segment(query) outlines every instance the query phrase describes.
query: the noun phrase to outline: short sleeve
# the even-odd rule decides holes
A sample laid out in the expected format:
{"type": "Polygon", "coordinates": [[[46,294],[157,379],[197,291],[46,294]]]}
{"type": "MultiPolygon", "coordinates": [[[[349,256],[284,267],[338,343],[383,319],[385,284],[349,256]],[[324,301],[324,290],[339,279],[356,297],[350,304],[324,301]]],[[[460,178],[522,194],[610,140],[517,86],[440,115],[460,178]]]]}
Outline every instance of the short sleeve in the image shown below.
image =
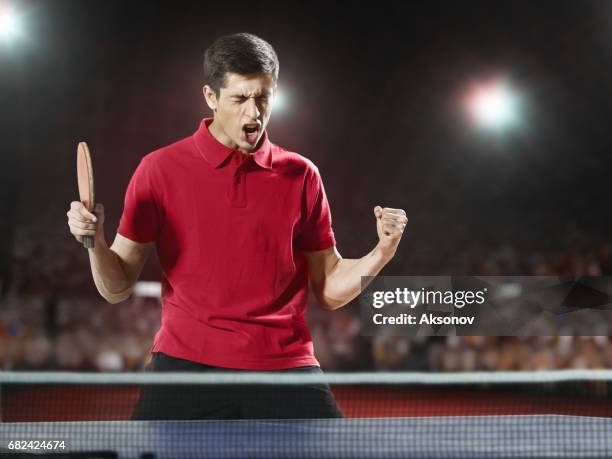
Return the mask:
{"type": "Polygon", "coordinates": [[[295,242],[296,247],[304,251],[315,251],[327,249],[334,246],[336,242],[332,227],[332,222],[330,209],[320,174],[317,168],[313,166],[313,169],[308,172],[305,185],[306,205],[307,213],[295,242]]]}
{"type": "Polygon", "coordinates": [[[136,169],[128,185],[125,196],[124,207],[117,232],[123,236],[136,242],[143,243],[153,241],[157,239],[160,231],[160,209],[155,197],[152,186],[151,175],[151,163],[145,158],[143,158],[136,169]]]}

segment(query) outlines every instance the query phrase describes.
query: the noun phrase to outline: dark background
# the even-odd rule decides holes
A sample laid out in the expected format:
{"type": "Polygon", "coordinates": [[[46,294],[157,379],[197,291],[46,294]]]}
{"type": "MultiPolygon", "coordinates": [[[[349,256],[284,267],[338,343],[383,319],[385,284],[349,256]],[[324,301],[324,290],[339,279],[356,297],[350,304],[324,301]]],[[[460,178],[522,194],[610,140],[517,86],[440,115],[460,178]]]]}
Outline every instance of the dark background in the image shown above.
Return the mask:
{"type": "MultiPolygon", "coordinates": [[[[78,140],[87,140],[94,156],[97,199],[106,206],[106,235],[112,243],[128,181],[142,155],[194,133],[202,116],[211,116],[201,95],[203,51],[220,35],[245,31],[259,35],[274,45],[280,60],[279,86],[288,99],[287,107],[272,114],[269,132],[272,141],[312,159],[320,168],[329,198],[339,250],[347,258],[363,257],[377,242],[373,206],[404,208],[411,219],[397,254],[382,274],[534,274],[533,261],[602,248],[609,258],[611,149],[612,3],[600,1],[547,1],[377,2],[360,5],[355,2],[22,1],[10,3],[23,14],[24,36],[10,43],[0,42],[0,266],[2,273],[2,294],[17,297],[34,292],[55,296],[76,292],[96,297],[86,253],[69,233],[66,216],[70,201],[77,199],[75,152],[78,140]],[[498,76],[507,79],[524,97],[520,126],[502,134],[474,129],[461,103],[469,84],[498,76]],[[491,253],[506,253],[504,269],[490,270],[491,253]]],[[[159,271],[153,260],[142,277],[157,280],[159,271]]],[[[546,268],[543,273],[576,273],[571,263],[562,269],[546,268]]]]}
{"type": "Polygon", "coordinates": [[[219,35],[241,31],[256,33],[274,45],[280,58],[280,87],[287,95],[290,105],[272,117],[269,129],[272,141],[309,157],[320,167],[331,203],[339,248],[345,257],[359,257],[374,245],[376,236],[371,208],[376,205],[405,208],[411,220],[399,254],[387,272],[397,274],[411,271],[411,260],[425,250],[438,250],[436,257],[453,257],[459,244],[494,241],[561,243],[570,229],[580,228],[598,237],[606,237],[611,225],[608,198],[611,149],[612,6],[606,2],[453,2],[378,3],[360,8],[354,3],[272,2],[17,2],[26,12],[27,37],[0,50],[1,91],[3,244],[9,244],[12,232],[21,225],[35,226],[40,237],[69,237],[64,221],[69,202],[76,198],[75,147],[78,140],[87,140],[95,156],[98,199],[107,206],[107,234],[111,243],[122,208],[122,196],[133,169],[144,154],[194,132],[201,117],[209,114],[201,95],[203,50],[219,35]],[[498,74],[506,76],[525,94],[524,126],[502,138],[472,130],[461,109],[460,96],[470,82],[498,74]],[[430,243],[439,239],[443,246],[430,243]]]}

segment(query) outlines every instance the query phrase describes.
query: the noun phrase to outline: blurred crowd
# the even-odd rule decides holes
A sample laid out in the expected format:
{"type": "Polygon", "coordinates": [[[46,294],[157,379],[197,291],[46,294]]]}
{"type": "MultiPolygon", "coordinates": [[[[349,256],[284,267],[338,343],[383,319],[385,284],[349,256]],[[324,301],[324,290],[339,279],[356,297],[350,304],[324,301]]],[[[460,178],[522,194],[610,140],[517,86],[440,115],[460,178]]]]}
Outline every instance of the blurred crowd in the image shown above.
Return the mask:
{"type": "MultiPolygon", "coordinates": [[[[317,356],[324,368],[343,371],[353,371],[370,369],[393,371],[409,370],[416,371],[462,371],[533,370],[579,368],[612,368],[612,338],[608,337],[612,324],[589,324],[587,334],[600,336],[573,336],[585,322],[570,324],[577,329],[565,328],[563,336],[503,337],[456,337],[362,336],[359,304],[330,313],[311,308],[311,327],[317,356]]],[[[594,243],[578,231],[567,236],[564,251],[522,250],[506,245],[488,250],[468,245],[458,251],[452,262],[452,273],[456,275],[513,276],[612,276],[612,243],[594,243]]],[[[541,329],[538,334],[545,335],[541,329]]]]}
{"type": "MultiPolygon", "coordinates": [[[[68,237],[38,239],[27,232],[19,233],[14,245],[12,271],[3,281],[0,302],[0,367],[5,370],[134,371],[141,370],[148,356],[153,337],[159,327],[161,307],[159,298],[135,297],[116,305],[110,305],[95,294],[87,257],[82,248],[68,237]]],[[[535,370],[566,368],[612,368],[612,340],[607,336],[573,337],[432,337],[362,336],[359,303],[355,302],[331,313],[310,304],[308,317],[317,356],[323,368],[329,371],[407,370],[418,371],[535,370]]],[[[612,268],[612,243],[585,244],[579,236],[572,235],[567,249],[561,252],[523,251],[508,245],[492,249],[466,248],[458,252],[453,262],[454,273],[481,275],[610,275],[612,268]]]]}
{"type": "Polygon", "coordinates": [[[129,371],[137,371],[143,368],[155,333],[160,323],[160,299],[135,297],[116,305],[109,304],[96,294],[86,252],[62,227],[57,227],[57,237],[38,238],[36,233],[27,231],[18,232],[14,245],[12,270],[9,277],[3,281],[0,303],[0,367],[6,370],[129,371]]]}
{"type": "Polygon", "coordinates": [[[47,370],[88,371],[137,371],[143,368],[155,331],[159,328],[160,314],[160,304],[158,299],[146,298],[136,298],[114,306],[101,300],[94,300],[83,297],[49,298],[34,296],[29,298],[5,299],[0,306],[0,363],[5,370],[27,370],[32,371],[47,370]]]}

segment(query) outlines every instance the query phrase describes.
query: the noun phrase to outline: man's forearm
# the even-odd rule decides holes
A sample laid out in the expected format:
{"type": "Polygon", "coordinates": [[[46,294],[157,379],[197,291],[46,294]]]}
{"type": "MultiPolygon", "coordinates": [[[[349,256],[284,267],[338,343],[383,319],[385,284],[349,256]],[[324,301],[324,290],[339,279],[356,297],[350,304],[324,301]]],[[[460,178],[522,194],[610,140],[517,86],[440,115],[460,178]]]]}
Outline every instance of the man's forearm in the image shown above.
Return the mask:
{"type": "Polygon", "coordinates": [[[126,299],[131,293],[133,287],[133,283],[122,266],[121,260],[117,254],[109,248],[104,238],[100,240],[96,239],[95,248],[89,250],[90,263],[94,282],[100,294],[110,303],[117,303],[126,299]]]}
{"type": "Polygon", "coordinates": [[[351,301],[360,294],[362,287],[362,277],[367,276],[372,277],[376,276],[391,259],[393,255],[387,255],[377,246],[372,251],[362,258],[356,259],[339,259],[331,272],[327,275],[323,290],[322,301],[327,309],[336,309],[343,306],[351,301]]]}

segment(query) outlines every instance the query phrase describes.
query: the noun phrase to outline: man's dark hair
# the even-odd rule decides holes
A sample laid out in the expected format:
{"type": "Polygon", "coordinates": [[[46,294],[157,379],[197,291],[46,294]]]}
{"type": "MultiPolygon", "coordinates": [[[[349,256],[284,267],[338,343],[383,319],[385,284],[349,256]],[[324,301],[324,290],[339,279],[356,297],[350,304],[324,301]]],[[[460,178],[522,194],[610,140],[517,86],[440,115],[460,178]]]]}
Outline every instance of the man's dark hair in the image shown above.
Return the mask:
{"type": "Polygon", "coordinates": [[[204,57],[204,70],[205,84],[211,87],[218,97],[220,87],[224,87],[226,73],[234,73],[245,76],[259,73],[271,76],[274,82],[278,81],[279,65],[278,58],[274,49],[268,42],[254,35],[247,33],[239,33],[220,37],[211,46],[206,49],[204,57]]]}

